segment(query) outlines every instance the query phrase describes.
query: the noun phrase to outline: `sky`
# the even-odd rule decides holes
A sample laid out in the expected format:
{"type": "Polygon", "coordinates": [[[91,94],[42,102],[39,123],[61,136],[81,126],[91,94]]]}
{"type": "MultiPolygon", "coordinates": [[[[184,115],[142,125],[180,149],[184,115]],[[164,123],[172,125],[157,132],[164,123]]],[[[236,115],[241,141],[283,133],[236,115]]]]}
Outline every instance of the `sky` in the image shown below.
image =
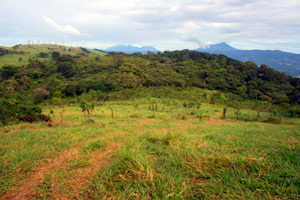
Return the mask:
{"type": "Polygon", "coordinates": [[[103,49],[118,44],[127,44],[139,46],[153,46],[159,50],[194,49],[222,42],[226,42],[234,47],[242,49],[276,49],[300,54],[300,0],[0,0],[0,45],[10,46],[21,43],[26,44],[30,39],[47,43],[53,42],[77,45],[103,49]]]}

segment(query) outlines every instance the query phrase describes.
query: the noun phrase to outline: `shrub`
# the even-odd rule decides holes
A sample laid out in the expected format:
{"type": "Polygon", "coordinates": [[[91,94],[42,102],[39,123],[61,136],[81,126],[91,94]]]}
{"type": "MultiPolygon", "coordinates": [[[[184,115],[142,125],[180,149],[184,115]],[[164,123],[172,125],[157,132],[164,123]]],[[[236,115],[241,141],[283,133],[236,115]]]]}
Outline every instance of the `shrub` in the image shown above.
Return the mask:
{"type": "Polygon", "coordinates": [[[48,58],[49,54],[48,56],[48,53],[42,52],[40,52],[38,56],[41,58],[48,58]]]}
{"type": "Polygon", "coordinates": [[[13,76],[18,72],[18,68],[16,66],[10,65],[5,65],[5,67],[4,65],[0,71],[1,71],[1,77],[4,79],[8,79],[13,76]]]}
{"type": "Polygon", "coordinates": [[[88,120],[90,120],[90,115],[94,108],[94,102],[89,102],[84,99],[82,99],[80,103],[80,105],[79,105],[82,110],[82,112],[87,112],[88,116],[88,120]]]}
{"type": "Polygon", "coordinates": [[[294,105],[295,106],[291,106],[286,109],[285,115],[288,117],[300,117],[300,106],[294,105]]]}
{"type": "Polygon", "coordinates": [[[1,100],[0,98],[0,120],[2,124],[6,124],[13,121],[19,121],[17,120],[28,122],[38,121],[42,119],[41,118],[42,109],[38,106],[32,103],[33,102],[24,101],[24,99],[18,99],[14,98],[6,99],[2,98],[1,100]]]}
{"type": "Polygon", "coordinates": [[[60,55],[60,53],[56,51],[55,51],[53,52],[52,53],[52,57],[55,61],[60,55]]]}

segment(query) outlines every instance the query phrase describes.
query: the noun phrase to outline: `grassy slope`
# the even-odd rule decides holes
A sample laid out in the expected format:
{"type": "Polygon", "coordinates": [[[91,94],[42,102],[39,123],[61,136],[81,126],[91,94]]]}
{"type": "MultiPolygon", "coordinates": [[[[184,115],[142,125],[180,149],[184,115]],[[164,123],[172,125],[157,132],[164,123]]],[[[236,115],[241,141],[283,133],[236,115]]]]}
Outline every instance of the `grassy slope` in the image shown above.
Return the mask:
{"type": "MultiPolygon", "coordinates": [[[[36,45],[35,45],[33,49],[31,46],[26,45],[22,45],[18,48],[15,50],[19,52],[22,51],[26,53],[24,54],[9,54],[2,56],[0,56],[0,67],[1,67],[7,64],[10,64],[18,66],[26,65],[28,63],[28,59],[33,57],[37,58],[42,61],[47,60],[48,60],[52,57],[46,58],[39,58],[38,55],[41,52],[52,53],[53,51],[57,51],[61,53],[62,54],[66,54],[66,53],[73,56],[78,55],[82,53],[85,53],[79,48],[77,48],[71,47],[69,52],[66,52],[66,48],[63,46],[59,46],[56,49],[56,45],[44,44],[41,45],[40,44],[38,49],[36,45]],[[20,58],[23,60],[19,61],[19,59],[20,58]]],[[[87,49],[92,53],[89,55],[96,56],[103,56],[104,54],[105,53],[91,49],[87,49]]],[[[10,47],[4,47],[0,46],[0,48],[4,48],[12,51],[14,50],[10,47]]]]}
{"type": "MultiPolygon", "coordinates": [[[[202,104],[201,110],[178,108],[171,103],[163,103],[157,99],[158,104],[154,119],[148,100],[143,99],[135,102],[112,102],[96,107],[93,113],[94,124],[85,124],[83,115],[78,107],[67,107],[61,123],[59,116],[62,108],[54,108],[55,119],[51,129],[45,123],[21,124],[0,128],[0,181],[0,194],[10,190],[27,190],[26,185],[35,181],[35,188],[32,192],[33,198],[42,199],[54,198],[59,199],[67,198],[98,199],[106,199],[110,197],[117,199],[251,199],[295,199],[299,197],[300,189],[299,175],[300,167],[300,120],[293,119],[294,123],[278,124],[272,124],[260,122],[248,122],[236,121],[234,111],[228,110],[228,120],[219,119],[223,107],[215,105],[202,104]],[[187,115],[187,120],[182,120],[180,116],[193,110],[199,115],[201,111],[203,116],[201,120],[194,115],[187,115]],[[114,111],[114,119],[111,118],[111,107],[114,111]],[[212,117],[208,119],[207,114],[208,108],[212,117]],[[42,175],[36,176],[39,171],[42,175]]],[[[248,111],[244,110],[242,116],[246,117],[248,111]]],[[[254,111],[249,117],[255,119],[254,111]]],[[[266,118],[268,114],[264,113],[262,119],[266,118]]],[[[45,114],[50,111],[46,109],[45,114]]]]}

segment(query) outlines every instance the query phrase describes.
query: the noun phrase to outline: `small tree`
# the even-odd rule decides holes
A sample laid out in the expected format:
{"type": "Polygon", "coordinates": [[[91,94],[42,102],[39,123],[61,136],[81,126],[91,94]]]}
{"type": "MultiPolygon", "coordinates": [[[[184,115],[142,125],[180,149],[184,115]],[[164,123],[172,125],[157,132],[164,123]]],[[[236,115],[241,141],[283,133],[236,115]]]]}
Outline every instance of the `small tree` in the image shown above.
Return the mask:
{"type": "Polygon", "coordinates": [[[13,76],[18,72],[18,68],[16,66],[10,65],[6,65],[4,66],[3,66],[1,70],[0,70],[2,79],[8,79],[13,76]]]}
{"type": "Polygon", "coordinates": [[[40,52],[38,56],[41,58],[48,58],[49,54],[48,56],[48,53],[42,52],[40,52]]]}
{"type": "Polygon", "coordinates": [[[283,103],[279,105],[273,105],[271,111],[274,115],[274,116],[278,114],[279,116],[279,122],[282,122],[283,115],[286,113],[288,106],[288,105],[289,104],[283,103]]]}
{"type": "Polygon", "coordinates": [[[90,121],[90,117],[92,110],[93,112],[94,106],[94,102],[88,102],[84,99],[82,99],[80,103],[80,107],[84,113],[86,112],[88,116],[88,120],[90,121]]]}
{"type": "Polygon", "coordinates": [[[56,51],[55,51],[53,52],[52,53],[52,57],[55,61],[60,55],[60,53],[56,51]]]}
{"type": "Polygon", "coordinates": [[[231,101],[233,102],[228,103],[228,105],[236,110],[235,115],[236,113],[236,119],[239,120],[240,115],[240,111],[242,107],[242,104],[240,102],[236,101],[231,101]]]}
{"type": "Polygon", "coordinates": [[[260,119],[260,114],[261,112],[268,111],[271,105],[271,104],[266,101],[256,101],[252,103],[251,108],[252,109],[256,111],[257,113],[256,117],[256,121],[259,121],[260,119]]]}
{"type": "Polygon", "coordinates": [[[240,113],[241,107],[242,109],[242,104],[240,103],[235,103],[237,104],[233,107],[236,109],[236,117],[238,121],[239,119],[240,113]]]}

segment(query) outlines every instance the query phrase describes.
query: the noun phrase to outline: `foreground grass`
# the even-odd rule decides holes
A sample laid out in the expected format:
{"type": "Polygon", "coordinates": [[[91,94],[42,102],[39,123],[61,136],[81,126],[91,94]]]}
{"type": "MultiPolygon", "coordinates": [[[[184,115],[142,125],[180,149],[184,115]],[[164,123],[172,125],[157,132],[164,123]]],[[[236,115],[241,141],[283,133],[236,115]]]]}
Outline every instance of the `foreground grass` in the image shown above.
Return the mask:
{"type": "MultiPolygon", "coordinates": [[[[246,122],[234,120],[234,113],[227,115],[232,120],[223,120],[219,119],[223,107],[203,104],[200,110],[194,110],[196,114],[190,115],[191,111],[174,105],[159,103],[155,112],[148,108],[153,105],[143,101],[138,102],[114,102],[96,107],[92,117],[96,123],[85,124],[86,120],[78,107],[68,107],[63,114],[63,121],[59,119],[61,108],[54,108],[55,120],[51,129],[43,123],[27,124],[20,124],[2,128],[0,134],[0,156],[1,163],[0,170],[0,195],[19,186],[35,169],[71,149],[76,149],[76,154],[48,170],[43,179],[38,184],[33,198],[40,199],[79,199],[106,199],[110,198],[119,199],[296,199],[300,197],[300,129],[299,120],[293,119],[293,123],[275,124],[260,122],[246,122]],[[207,109],[210,109],[210,121],[207,115],[207,109]],[[114,112],[114,119],[111,115],[112,107],[114,112]],[[201,112],[202,119],[198,119],[201,112]]],[[[251,111],[243,111],[246,117],[251,111]]],[[[267,118],[267,114],[263,114],[261,118],[267,118]]]]}
{"type": "Polygon", "coordinates": [[[128,143],[125,148],[119,151],[116,160],[113,165],[102,171],[93,179],[93,183],[86,188],[84,197],[94,199],[105,199],[111,197],[119,199],[225,199],[299,199],[300,185],[299,173],[300,159],[299,132],[295,131],[292,126],[271,125],[267,124],[251,123],[246,131],[245,124],[230,124],[218,126],[212,125],[202,127],[197,126],[181,131],[171,130],[166,133],[156,130],[149,130],[143,133],[139,138],[128,143]]]}

